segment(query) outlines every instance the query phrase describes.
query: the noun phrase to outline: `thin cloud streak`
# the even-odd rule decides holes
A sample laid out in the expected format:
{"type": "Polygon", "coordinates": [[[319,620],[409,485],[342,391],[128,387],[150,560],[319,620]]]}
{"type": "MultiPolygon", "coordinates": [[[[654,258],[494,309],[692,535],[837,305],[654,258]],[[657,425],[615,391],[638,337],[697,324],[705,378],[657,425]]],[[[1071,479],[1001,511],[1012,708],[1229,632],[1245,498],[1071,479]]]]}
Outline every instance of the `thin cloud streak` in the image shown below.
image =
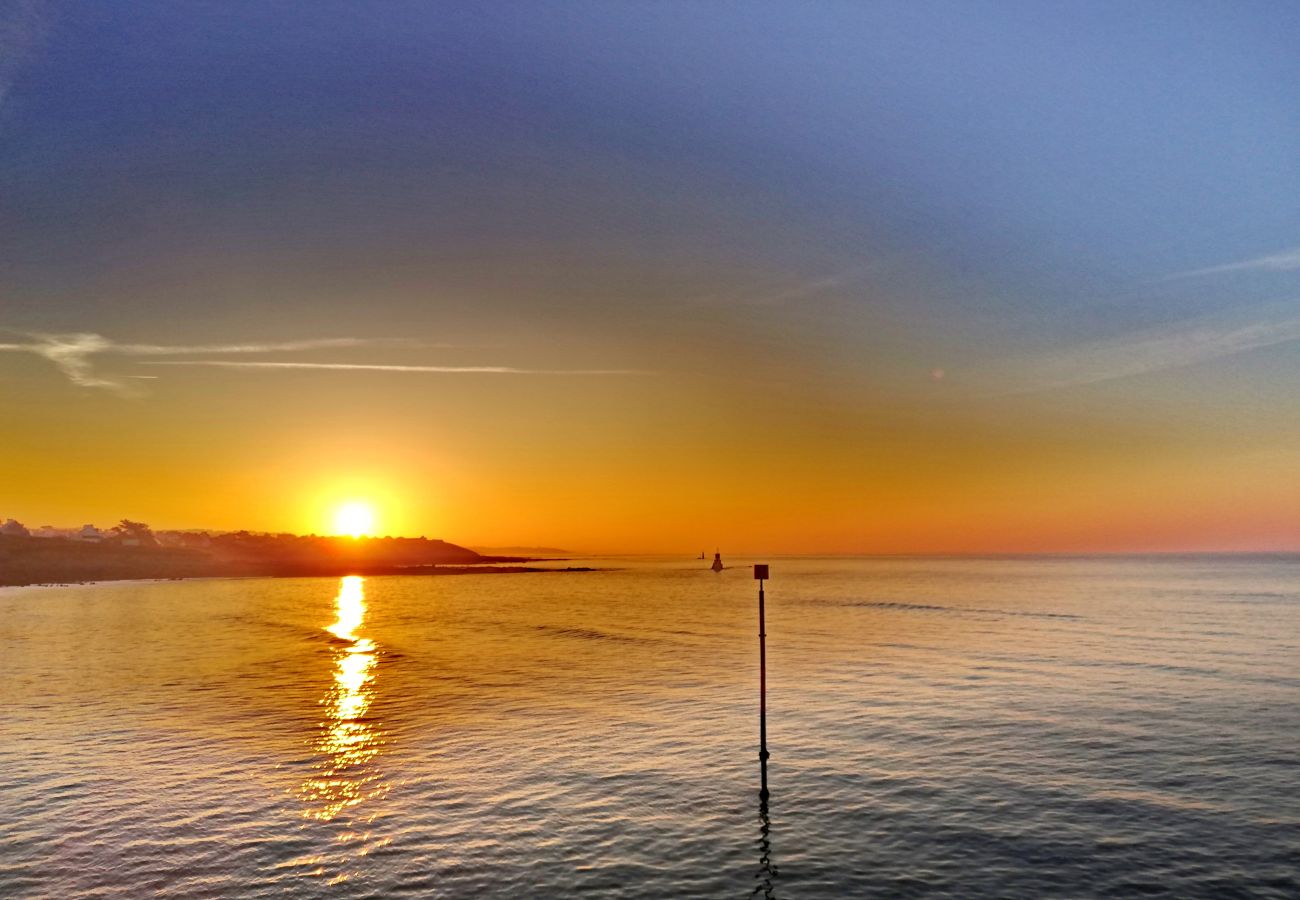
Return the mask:
{"type": "Polygon", "coordinates": [[[1300,340],[1300,316],[1294,302],[1272,308],[1275,314],[1246,322],[1201,319],[1164,328],[1081,345],[1060,354],[1025,358],[1003,370],[999,379],[1019,381],[1022,386],[1003,391],[1000,395],[1026,394],[1090,384],[1183,367],[1300,340]]]}
{"type": "Polygon", "coordinates": [[[444,366],[420,365],[328,363],[262,361],[179,360],[175,361],[145,361],[141,365],[207,367],[237,369],[361,371],[415,373],[448,373],[530,375],[582,375],[631,376],[656,374],[647,370],[617,369],[574,369],[564,370],[519,368],[502,366],[444,366]]]}
{"type": "MultiPolygon", "coordinates": [[[[454,345],[421,343],[402,339],[334,338],[275,342],[197,345],[120,344],[96,333],[65,333],[57,334],[10,332],[21,334],[30,342],[0,344],[0,352],[25,352],[46,359],[74,384],[81,387],[106,390],[124,397],[141,397],[141,386],[132,381],[158,379],[156,375],[109,376],[98,373],[94,367],[95,357],[112,356],[133,358],[181,355],[245,355],[365,347],[448,348],[454,345]]],[[[366,371],[412,373],[607,376],[650,375],[648,371],[625,369],[582,369],[560,370],[519,368],[506,366],[451,366],[366,363],[226,360],[189,359],[175,360],[141,360],[138,365],[198,367],[234,369],[366,371]]]]}
{"type": "Polygon", "coordinates": [[[91,333],[48,334],[31,333],[23,335],[32,339],[32,343],[0,345],[2,351],[31,353],[50,361],[73,383],[81,387],[107,389],[123,396],[139,396],[138,389],[121,381],[96,375],[91,362],[91,356],[110,351],[113,347],[112,342],[100,335],[91,333]]]}
{"type": "Polygon", "coordinates": [[[831,289],[842,286],[858,274],[857,271],[824,278],[811,280],[788,289],[765,295],[748,298],[745,302],[755,305],[773,305],[811,297],[831,289]]]}
{"type": "Polygon", "coordinates": [[[1161,280],[1165,281],[1225,273],[1247,271],[1289,271],[1300,270],[1300,248],[1295,248],[1284,252],[1232,263],[1225,264],[1173,274],[1161,280]]]}
{"type": "Polygon", "coordinates": [[[399,345],[412,343],[401,339],[376,339],[336,338],[270,343],[219,345],[184,345],[114,344],[113,351],[126,355],[229,354],[253,354],[275,352],[288,352],[376,345],[381,344],[399,345]]]}
{"type": "MultiPolygon", "coordinates": [[[[74,384],[81,387],[106,390],[125,397],[141,397],[140,387],[119,377],[99,374],[94,367],[94,359],[98,356],[139,357],[143,356],[253,354],[280,352],[294,352],[367,346],[429,346],[401,339],[334,338],[258,343],[191,345],[120,344],[96,333],[47,333],[10,331],[29,340],[25,343],[0,343],[0,352],[25,352],[41,357],[52,363],[74,384]]],[[[156,376],[124,376],[128,378],[156,378],[156,376]]]]}
{"type": "Polygon", "coordinates": [[[743,306],[777,306],[796,300],[808,299],[851,283],[879,268],[878,264],[873,263],[828,276],[807,280],[779,290],[718,297],[714,295],[699,298],[694,301],[698,304],[731,304],[743,306]]]}

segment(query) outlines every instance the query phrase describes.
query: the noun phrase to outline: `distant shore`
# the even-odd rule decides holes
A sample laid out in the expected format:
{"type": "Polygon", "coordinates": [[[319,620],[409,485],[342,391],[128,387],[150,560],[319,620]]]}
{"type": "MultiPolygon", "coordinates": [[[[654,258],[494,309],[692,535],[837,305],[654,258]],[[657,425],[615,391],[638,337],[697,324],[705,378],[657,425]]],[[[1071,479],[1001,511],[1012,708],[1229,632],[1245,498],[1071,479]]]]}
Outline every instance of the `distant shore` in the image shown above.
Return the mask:
{"type": "Polygon", "coordinates": [[[366,577],[407,576],[425,577],[482,574],[554,573],[599,572],[595,567],[556,567],[489,565],[437,565],[413,567],[377,567],[370,569],[308,570],[231,574],[211,573],[175,576],[152,576],[148,575],[114,576],[80,580],[14,581],[0,574],[0,588],[13,587],[70,587],[129,581],[150,582],[183,581],[207,579],[341,577],[353,575],[366,577]]]}
{"type": "Polygon", "coordinates": [[[26,536],[0,535],[0,586],[56,585],[129,580],[173,580],[215,577],[320,577],[401,575],[428,576],[566,571],[591,571],[585,568],[560,569],[527,564],[562,561],[510,556],[485,556],[447,542],[420,538],[387,538],[361,539],[284,535],[260,535],[242,532],[214,536],[200,535],[181,545],[163,545],[150,533],[137,538],[118,538],[96,542],[26,536]]]}

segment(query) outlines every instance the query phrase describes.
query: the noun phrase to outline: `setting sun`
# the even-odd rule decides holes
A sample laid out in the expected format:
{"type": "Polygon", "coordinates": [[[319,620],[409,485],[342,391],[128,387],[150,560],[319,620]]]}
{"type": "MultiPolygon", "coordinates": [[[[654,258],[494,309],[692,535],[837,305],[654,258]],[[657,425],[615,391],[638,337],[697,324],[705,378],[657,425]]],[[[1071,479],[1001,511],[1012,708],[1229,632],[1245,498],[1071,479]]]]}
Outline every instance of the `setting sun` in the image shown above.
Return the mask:
{"type": "Polygon", "coordinates": [[[372,533],[375,522],[375,517],[373,509],[370,505],[360,502],[350,502],[340,507],[335,514],[334,525],[335,533],[356,538],[372,533]]]}

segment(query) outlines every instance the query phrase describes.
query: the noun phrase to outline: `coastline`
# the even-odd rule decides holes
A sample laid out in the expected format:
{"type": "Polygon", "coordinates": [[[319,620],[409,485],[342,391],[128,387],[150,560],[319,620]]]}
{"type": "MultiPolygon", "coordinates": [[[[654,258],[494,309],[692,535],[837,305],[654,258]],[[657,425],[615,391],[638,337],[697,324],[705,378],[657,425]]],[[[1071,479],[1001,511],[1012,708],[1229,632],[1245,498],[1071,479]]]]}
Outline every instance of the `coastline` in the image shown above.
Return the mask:
{"type": "Polygon", "coordinates": [[[102,581],[165,580],[217,577],[335,577],[350,575],[438,575],[550,571],[554,568],[529,564],[566,562],[563,558],[528,556],[485,555],[439,539],[415,538],[348,538],[238,532],[215,535],[164,532],[160,539],[142,525],[143,531],[132,536],[124,532],[92,541],[71,538],[0,534],[0,586],[20,586],[93,583],[102,581]]]}
{"type": "Polygon", "coordinates": [[[88,579],[63,579],[22,581],[6,579],[0,574],[0,590],[11,588],[44,587],[48,588],[90,586],[105,583],[125,583],[129,582],[152,583],[204,580],[339,577],[355,575],[364,577],[411,576],[427,577],[484,574],[572,573],[601,571],[595,567],[575,566],[557,568],[538,566],[488,564],[484,565],[434,565],[403,567],[395,566],[308,568],[261,572],[215,573],[152,576],[148,575],[110,576],[88,579]]]}

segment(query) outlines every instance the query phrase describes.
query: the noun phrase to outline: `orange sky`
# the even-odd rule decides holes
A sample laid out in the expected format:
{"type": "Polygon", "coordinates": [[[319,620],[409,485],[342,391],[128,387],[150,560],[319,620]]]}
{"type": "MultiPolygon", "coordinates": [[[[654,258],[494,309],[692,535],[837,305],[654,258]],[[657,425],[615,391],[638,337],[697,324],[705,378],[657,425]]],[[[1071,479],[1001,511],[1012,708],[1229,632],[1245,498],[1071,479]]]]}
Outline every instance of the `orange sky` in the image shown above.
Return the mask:
{"type": "Polygon", "coordinates": [[[1221,410],[1223,428],[1207,429],[1198,407],[1164,403],[1165,420],[1153,423],[1107,407],[1108,390],[1082,389],[1045,398],[981,399],[962,396],[957,374],[937,383],[924,372],[895,402],[862,387],[858,396],[831,396],[778,383],[780,365],[728,366],[690,379],[670,374],[619,377],[479,375],[427,376],[377,372],[186,372],[151,385],[148,397],[124,398],[70,386],[53,368],[25,358],[4,361],[21,388],[0,398],[6,429],[0,460],[5,476],[1,513],[35,525],[110,524],[125,516],[158,526],[328,533],[339,505],[356,500],[374,505],[378,533],[425,535],[473,545],[542,545],[601,552],[693,552],[721,547],[734,552],[1006,552],[1288,549],[1300,546],[1300,458],[1233,427],[1232,410],[1221,410]]]}

